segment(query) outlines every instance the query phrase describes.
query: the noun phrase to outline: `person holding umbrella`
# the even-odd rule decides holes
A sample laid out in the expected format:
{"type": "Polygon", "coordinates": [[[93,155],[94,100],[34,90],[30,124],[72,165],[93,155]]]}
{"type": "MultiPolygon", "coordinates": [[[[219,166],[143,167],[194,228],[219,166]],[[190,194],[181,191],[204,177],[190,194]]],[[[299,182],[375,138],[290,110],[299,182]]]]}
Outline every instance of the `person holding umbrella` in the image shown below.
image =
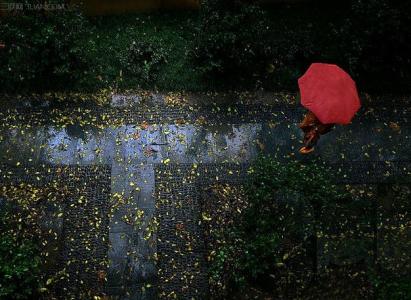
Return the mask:
{"type": "Polygon", "coordinates": [[[312,152],[321,135],[325,134],[332,130],[335,124],[345,125],[350,123],[355,114],[361,106],[355,82],[346,72],[336,65],[320,63],[313,63],[306,72],[298,81],[301,97],[301,104],[309,110],[304,119],[298,126],[304,131],[304,146],[298,151],[302,154],[307,154],[312,152]]]}
{"type": "Polygon", "coordinates": [[[304,133],[304,137],[303,142],[304,146],[300,150],[300,154],[306,154],[310,153],[314,151],[314,147],[317,143],[320,138],[320,136],[325,134],[332,130],[335,124],[324,124],[319,121],[315,114],[310,111],[305,115],[303,121],[299,124],[299,128],[301,128],[304,133]]]}

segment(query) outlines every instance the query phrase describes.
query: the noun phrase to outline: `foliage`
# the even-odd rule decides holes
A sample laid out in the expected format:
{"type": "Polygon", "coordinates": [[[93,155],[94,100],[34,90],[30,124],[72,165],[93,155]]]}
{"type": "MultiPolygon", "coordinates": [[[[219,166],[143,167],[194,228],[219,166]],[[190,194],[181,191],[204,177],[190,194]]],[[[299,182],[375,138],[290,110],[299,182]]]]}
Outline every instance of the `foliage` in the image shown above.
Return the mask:
{"type": "Polygon", "coordinates": [[[411,60],[409,56],[411,49],[409,41],[411,37],[411,4],[407,1],[385,0],[352,0],[351,8],[343,25],[336,28],[334,38],[341,42],[340,49],[334,58],[336,62],[341,62],[356,78],[362,85],[368,89],[382,91],[389,89],[393,83],[397,89],[409,89],[411,77],[411,60]]]}
{"type": "Polygon", "coordinates": [[[255,166],[251,169],[252,179],[249,191],[249,195],[254,195],[252,202],[264,208],[264,205],[270,205],[273,196],[282,191],[289,193],[298,193],[303,199],[311,204],[317,209],[321,209],[326,204],[345,199],[347,195],[341,190],[332,181],[333,176],[330,169],[326,167],[323,163],[315,161],[306,163],[294,161],[283,163],[271,158],[262,158],[256,162],[255,166]]]}
{"type": "Polygon", "coordinates": [[[0,51],[0,62],[2,66],[0,71],[1,89],[8,91],[17,91],[21,93],[22,90],[39,91],[57,89],[70,89],[78,78],[83,76],[83,72],[87,70],[87,63],[83,54],[84,50],[80,42],[86,28],[87,21],[78,11],[68,9],[51,11],[27,10],[6,16],[0,20],[0,37],[6,48],[0,51]]]}
{"type": "Polygon", "coordinates": [[[18,242],[15,238],[10,235],[0,235],[0,299],[31,299],[36,294],[39,287],[40,259],[36,245],[31,242],[27,241],[18,242]]]}
{"type": "Polygon", "coordinates": [[[308,254],[303,250],[309,243],[309,238],[319,230],[320,220],[326,209],[347,198],[347,194],[332,183],[329,170],[320,164],[302,164],[297,162],[281,163],[271,158],[260,158],[250,170],[251,178],[246,190],[247,206],[239,217],[234,219],[233,226],[224,226],[225,233],[217,238],[223,239],[217,248],[215,256],[212,260],[211,275],[211,284],[217,286],[216,293],[228,294],[238,289],[244,290],[254,283],[269,283],[270,289],[278,281],[287,265],[300,260],[302,256],[308,254]]]}
{"type": "Polygon", "coordinates": [[[410,90],[411,66],[410,54],[411,17],[409,1],[383,0],[352,0],[343,4],[328,4],[324,1],[315,1],[305,4],[262,7],[255,1],[204,0],[199,13],[159,13],[85,18],[76,10],[40,11],[25,10],[0,20],[0,38],[6,47],[0,50],[0,62],[4,67],[0,70],[1,90],[7,92],[66,90],[94,91],[104,88],[128,89],[138,87],[174,90],[207,91],[221,89],[247,89],[262,88],[270,90],[297,90],[297,81],[312,61],[321,61],[338,64],[350,72],[358,83],[360,90],[404,93],[410,90]]]}
{"type": "Polygon", "coordinates": [[[196,16],[189,13],[163,13],[121,15],[121,17],[115,16],[94,17],[89,20],[92,26],[87,35],[83,38],[82,42],[86,48],[87,60],[92,67],[83,75],[76,88],[82,91],[94,91],[98,89],[117,88],[121,90],[141,88],[150,89],[157,88],[161,90],[204,90],[204,83],[200,81],[200,77],[195,67],[187,58],[187,54],[190,50],[194,34],[193,25],[196,16]],[[149,52],[145,53],[144,47],[149,47],[149,52]],[[150,59],[144,64],[145,55],[150,59]]]}
{"type": "Polygon", "coordinates": [[[219,74],[225,84],[233,84],[237,88],[263,87],[268,89],[293,90],[297,89],[296,81],[313,61],[321,61],[339,64],[349,71],[358,82],[361,89],[369,91],[390,91],[403,92],[409,90],[411,63],[408,54],[411,50],[410,45],[407,41],[411,38],[410,5],[407,1],[386,0],[382,1],[372,0],[352,0],[346,4],[330,5],[323,1],[312,3],[272,9],[264,9],[252,3],[234,2],[219,0],[204,1],[197,46],[194,51],[203,72],[212,78],[219,74]]]}
{"type": "MultiPolygon", "coordinates": [[[[260,260],[264,257],[264,248],[258,247],[261,240],[276,236],[278,240],[305,240],[316,231],[327,205],[332,206],[337,202],[346,199],[347,195],[331,181],[331,173],[326,167],[319,163],[304,164],[292,161],[287,163],[282,163],[270,158],[262,158],[256,162],[251,171],[252,178],[247,190],[249,202],[249,207],[244,216],[243,230],[249,235],[247,239],[258,246],[251,252],[255,256],[254,260],[262,262],[254,266],[260,268],[265,265],[272,265],[277,262],[260,260]]],[[[256,278],[255,274],[267,274],[265,269],[252,271],[252,277],[256,278]]],[[[270,259],[275,257],[271,252],[270,259]]],[[[272,249],[271,246],[265,249],[272,249]]]]}
{"type": "Polygon", "coordinates": [[[315,60],[315,54],[318,49],[315,43],[313,28],[302,26],[297,30],[288,26],[282,26],[280,22],[277,24],[271,24],[272,29],[267,42],[270,55],[265,69],[260,73],[259,78],[264,88],[280,90],[295,90],[297,86],[297,80],[305,71],[309,64],[315,60]]]}
{"type": "MultiPolygon", "coordinates": [[[[407,227],[410,191],[407,186],[394,184],[381,186],[357,185],[336,186],[333,178],[344,175],[332,170],[319,161],[303,162],[281,162],[271,158],[259,158],[249,171],[250,178],[244,192],[239,191],[237,196],[233,196],[233,188],[223,187],[214,207],[207,210],[213,216],[206,234],[214,237],[209,254],[210,267],[210,285],[214,299],[232,299],[240,296],[245,299],[279,296],[287,298],[298,298],[317,299],[319,294],[329,298],[353,297],[385,299],[408,299],[410,295],[408,274],[409,260],[409,243],[407,227]],[[226,201],[237,197],[243,200],[226,201]],[[312,285],[313,277],[319,281],[312,285]],[[321,264],[321,272],[316,271],[321,264]],[[317,257],[323,261],[318,263],[317,257]]],[[[207,200],[215,204],[215,198],[207,200]]]]}
{"type": "Polygon", "coordinates": [[[254,76],[260,73],[265,69],[269,55],[269,48],[266,43],[268,23],[264,10],[255,3],[246,3],[242,1],[208,0],[202,2],[202,7],[198,35],[194,52],[194,56],[202,72],[210,78],[216,76],[219,78],[223,78],[226,84],[238,83],[238,79],[242,84],[251,82],[255,82],[254,76]]]}
{"type": "Polygon", "coordinates": [[[393,274],[387,275],[386,273],[384,276],[380,275],[375,275],[374,273],[373,280],[373,284],[376,290],[376,299],[382,300],[387,299],[397,300],[410,299],[411,297],[411,280],[410,276],[400,276],[393,274]]]}
{"type": "Polygon", "coordinates": [[[411,297],[411,279],[409,278],[400,278],[396,281],[384,283],[380,291],[379,292],[379,299],[390,299],[395,300],[410,299],[411,297]]]}
{"type": "Polygon", "coordinates": [[[209,260],[212,262],[210,270],[210,286],[212,294],[222,296],[226,294],[227,286],[231,280],[235,281],[239,285],[243,285],[245,280],[243,274],[236,273],[232,273],[234,264],[239,266],[236,259],[246,246],[237,229],[238,221],[243,211],[247,206],[245,199],[245,190],[241,187],[235,187],[227,184],[222,186],[218,184],[211,187],[206,197],[203,197],[208,200],[203,202],[203,214],[205,241],[207,245],[209,260]]]}
{"type": "Polygon", "coordinates": [[[127,49],[121,58],[121,62],[124,69],[125,70],[124,75],[137,79],[138,84],[146,86],[150,84],[154,84],[162,65],[166,62],[166,54],[164,49],[148,41],[133,41],[131,45],[127,49]]]}
{"type": "Polygon", "coordinates": [[[234,227],[227,229],[226,234],[217,236],[220,242],[216,248],[215,254],[211,256],[210,281],[212,293],[215,298],[226,297],[239,289],[243,291],[249,286],[251,281],[262,278],[265,275],[274,273],[273,268],[282,266],[282,256],[280,253],[280,238],[279,233],[274,231],[267,234],[259,234],[252,239],[238,228],[234,227]]]}
{"type": "Polygon", "coordinates": [[[9,225],[3,212],[0,217],[0,223],[1,227],[0,236],[0,299],[33,299],[37,293],[37,291],[40,286],[39,278],[41,262],[38,246],[34,242],[25,239],[21,239],[11,231],[8,231],[9,225]]]}
{"type": "Polygon", "coordinates": [[[56,184],[40,187],[25,183],[21,183],[17,185],[4,185],[0,191],[0,198],[4,199],[3,209],[1,207],[0,226],[0,299],[36,299],[35,295],[51,292],[51,280],[47,278],[55,273],[61,266],[56,265],[57,260],[58,242],[52,229],[53,223],[57,220],[52,218],[61,218],[62,214],[59,208],[67,192],[65,185],[56,184]]]}

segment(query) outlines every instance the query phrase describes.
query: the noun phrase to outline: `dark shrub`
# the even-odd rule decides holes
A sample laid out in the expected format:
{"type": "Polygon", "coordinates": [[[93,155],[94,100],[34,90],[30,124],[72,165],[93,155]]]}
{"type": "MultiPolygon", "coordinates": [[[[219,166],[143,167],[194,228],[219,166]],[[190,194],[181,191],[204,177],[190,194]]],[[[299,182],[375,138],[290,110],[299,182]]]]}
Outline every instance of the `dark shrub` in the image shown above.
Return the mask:
{"type": "Polygon", "coordinates": [[[260,87],[275,90],[297,90],[297,80],[311,63],[319,61],[338,64],[348,71],[357,81],[361,90],[384,92],[405,92],[411,90],[411,60],[409,55],[411,48],[411,5],[408,1],[386,0],[353,0],[335,7],[324,1],[311,1],[313,3],[290,6],[276,6],[272,9],[261,8],[255,1],[238,1],[208,0],[203,2],[197,42],[194,52],[198,64],[208,80],[214,80],[238,89],[260,87]]]}
{"type": "Polygon", "coordinates": [[[41,259],[38,254],[39,252],[35,244],[29,241],[19,241],[14,235],[0,233],[0,299],[34,299],[38,292],[41,259]]]}
{"type": "Polygon", "coordinates": [[[60,262],[61,244],[61,239],[57,238],[59,220],[63,215],[59,208],[64,201],[67,190],[64,186],[54,183],[50,185],[41,187],[23,183],[16,185],[3,185],[0,191],[0,196],[3,200],[3,206],[0,212],[0,299],[43,299],[44,297],[52,299],[56,293],[56,285],[60,280],[64,280],[65,268],[60,262]]]}
{"type": "Polygon", "coordinates": [[[38,246],[33,242],[24,238],[22,239],[13,229],[9,221],[11,215],[5,212],[9,208],[4,203],[0,208],[0,299],[32,299],[37,297],[40,284],[40,269],[41,261],[39,253],[40,253],[38,246]]]}
{"type": "Polygon", "coordinates": [[[226,85],[232,85],[247,84],[249,88],[265,69],[268,63],[270,55],[270,50],[267,44],[268,23],[264,12],[257,4],[240,1],[210,0],[202,2],[201,15],[201,23],[199,27],[198,37],[194,51],[194,55],[201,70],[208,78],[212,78],[217,81],[223,78],[226,85]]]}
{"type": "Polygon", "coordinates": [[[388,282],[384,283],[380,291],[379,298],[380,299],[388,299],[395,300],[410,299],[411,297],[411,280],[410,276],[405,278],[397,278],[397,280],[393,280],[392,282],[388,282]]]}
{"type": "Polygon", "coordinates": [[[411,90],[411,42],[411,5],[409,1],[386,0],[353,0],[351,9],[343,25],[336,30],[334,39],[340,43],[340,50],[334,59],[339,62],[351,72],[363,88],[368,90],[405,92],[411,90]]]}
{"type": "Polygon", "coordinates": [[[166,61],[166,53],[164,49],[149,41],[134,41],[126,50],[123,54],[120,60],[124,69],[124,75],[132,79],[136,80],[138,85],[141,86],[146,87],[155,82],[161,67],[166,61]]]}
{"type": "Polygon", "coordinates": [[[263,73],[260,74],[260,78],[265,88],[275,90],[297,90],[297,79],[304,73],[306,69],[314,59],[316,51],[318,51],[318,47],[315,43],[312,28],[304,26],[299,28],[290,28],[286,26],[281,26],[281,24],[274,24],[278,26],[275,30],[271,30],[269,38],[267,42],[270,55],[269,63],[263,73]]]}
{"type": "Polygon", "coordinates": [[[22,90],[39,91],[54,89],[69,89],[79,77],[83,76],[87,64],[83,56],[83,52],[80,38],[84,32],[86,22],[83,16],[78,11],[66,9],[51,11],[32,10],[26,9],[9,15],[0,20],[0,38],[5,45],[5,49],[0,50],[0,62],[2,66],[0,70],[1,90],[21,92],[22,90]]]}
{"type": "Polygon", "coordinates": [[[384,274],[386,275],[381,275],[375,276],[373,281],[376,291],[376,299],[381,300],[387,299],[394,300],[402,300],[411,298],[411,276],[400,276],[393,274],[388,274],[390,275],[384,274]]]}

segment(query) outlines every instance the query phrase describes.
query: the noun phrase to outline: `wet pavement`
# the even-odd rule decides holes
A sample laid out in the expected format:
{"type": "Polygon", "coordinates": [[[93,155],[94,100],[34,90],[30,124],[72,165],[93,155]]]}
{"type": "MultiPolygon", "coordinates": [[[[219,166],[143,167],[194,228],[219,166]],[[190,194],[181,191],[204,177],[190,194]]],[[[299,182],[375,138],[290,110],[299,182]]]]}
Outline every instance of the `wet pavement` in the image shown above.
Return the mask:
{"type": "MultiPolygon", "coordinates": [[[[337,126],[332,132],[321,138],[315,153],[307,158],[297,153],[301,144],[302,134],[296,125],[304,111],[298,107],[280,106],[241,106],[237,109],[235,105],[212,111],[208,109],[178,108],[163,106],[161,112],[155,111],[156,103],[143,109],[122,107],[123,103],[117,99],[114,112],[110,109],[105,119],[106,110],[102,109],[98,114],[92,110],[77,113],[81,117],[65,123],[75,111],[54,112],[58,121],[44,117],[44,110],[37,115],[24,112],[12,116],[9,111],[3,121],[0,133],[0,155],[2,164],[14,165],[106,165],[111,168],[111,188],[112,202],[118,195],[129,200],[110,216],[109,225],[110,246],[108,256],[110,263],[108,278],[108,290],[111,295],[123,295],[128,291],[130,299],[152,298],[153,294],[143,288],[149,283],[155,285],[156,275],[156,231],[151,229],[156,208],[154,194],[156,181],[155,170],[157,165],[192,165],[229,163],[240,164],[249,163],[261,153],[275,155],[280,158],[291,157],[305,160],[318,158],[330,163],[347,163],[382,162],[411,162],[411,129],[409,121],[410,111],[399,108],[400,113],[393,113],[392,109],[362,110],[353,123],[347,126],[337,126]],[[141,221],[138,227],[125,222],[123,217],[131,212],[140,216],[141,221]]],[[[411,170],[401,170],[407,173],[411,170]]]]}

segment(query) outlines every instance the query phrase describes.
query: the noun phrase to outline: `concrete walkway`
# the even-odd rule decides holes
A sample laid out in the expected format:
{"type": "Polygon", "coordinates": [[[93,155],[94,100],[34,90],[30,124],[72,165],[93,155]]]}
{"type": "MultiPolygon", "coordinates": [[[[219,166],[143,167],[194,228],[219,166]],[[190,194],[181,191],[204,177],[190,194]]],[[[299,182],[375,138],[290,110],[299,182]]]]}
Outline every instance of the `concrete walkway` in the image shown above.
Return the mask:
{"type": "Polygon", "coordinates": [[[411,150],[411,112],[410,107],[364,108],[350,126],[339,126],[332,132],[321,139],[315,153],[308,157],[302,157],[297,153],[303,136],[297,126],[305,111],[294,105],[280,105],[244,104],[216,106],[167,105],[162,95],[157,95],[148,102],[142,103],[130,97],[113,96],[112,107],[69,109],[26,108],[1,112],[0,151],[1,163],[11,166],[22,165],[76,165],[80,166],[103,165],[111,168],[111,202],[126,198],[125,204],[116,207],[109,219],[109,246],[108,257],[110,264],[108,273],[107,292],[112,295],[119,295],[123,299],[155,299],[157,276],[157,227],[162,225],[154,222],[156,210],[155,192],[158,166],[200,165],[225,163],[246,164],[256,158],[259,153],[275,155],[282,159],[289,157],[306,160],[316,158],[335,165],[343,166],[342,177],[355,182],[355,175],[366,182],[377,182],[393,176],[410,174],[411,150]],[[127,222],[124,216],[134,216],[134,222],[127,222]]]}

